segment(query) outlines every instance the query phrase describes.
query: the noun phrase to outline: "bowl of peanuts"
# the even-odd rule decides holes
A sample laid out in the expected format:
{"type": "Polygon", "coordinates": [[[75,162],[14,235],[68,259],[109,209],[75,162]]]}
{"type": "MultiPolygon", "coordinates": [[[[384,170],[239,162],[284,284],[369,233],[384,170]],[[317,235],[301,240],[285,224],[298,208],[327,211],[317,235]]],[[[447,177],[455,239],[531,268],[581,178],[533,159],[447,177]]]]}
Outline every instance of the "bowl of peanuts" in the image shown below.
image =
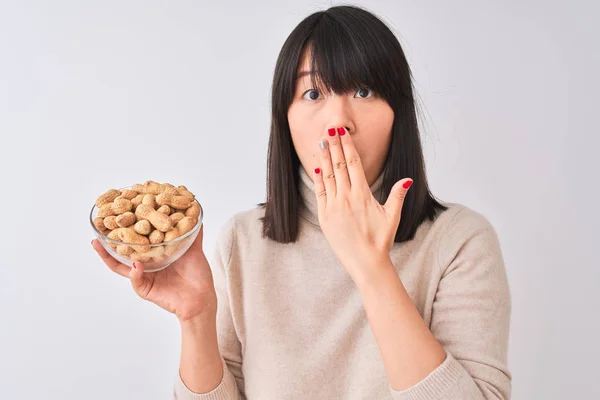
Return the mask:
{"type": "Polygon", "coordinates": [[[90,223],[101,244],[113,258],[130,267],[137,261],[142,262],[145,267],[145,272],[154,272],[164,269],[182,256],[190,247],[198,235],[203,219],[203,209],[193,193],[184,186],[175,186],[169,183],[160,183],[153,181],[147,181],[142,184],[137,184],[119,189],[109,189],[98,197],[90,213],[90,223]]]}

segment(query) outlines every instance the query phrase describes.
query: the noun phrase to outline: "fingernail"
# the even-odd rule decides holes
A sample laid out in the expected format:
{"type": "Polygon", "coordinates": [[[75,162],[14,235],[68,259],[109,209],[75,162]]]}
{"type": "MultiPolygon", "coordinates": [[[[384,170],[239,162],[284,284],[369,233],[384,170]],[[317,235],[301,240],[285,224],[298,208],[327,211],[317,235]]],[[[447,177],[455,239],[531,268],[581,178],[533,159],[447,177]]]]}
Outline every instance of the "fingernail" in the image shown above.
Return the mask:
{"type": "Polygon", "coordinates": [[[320,168],[315,168],[315,170],[314,170],[316,174],[319,174],[320,172],[320,168]]]}
{"type": "Polygon", "coordinates": [[[335,128],[329,128],[328,131],[329,136],[335,136],[335,128]]]}
{"type": "Polygon", "coordinates": [[[342,136],[346,133],[345,129],[342,127],[341,127],[337,129],[339,135],[342,136]]]}
{"type": "Polygon", "coordinates": [[[134,269],[137,269],[137,266],[135,261],[133,264],[134,269]]]}
{"type": "Polygon", "coordinates": [[[403,185],[403,188],[407,189],[410,188],[413,183],[413,181],[412,180],[408,180],[410,181],[406,181],[403,185]]]}
{"type": "Polygon", "coordinates": [[[327,148],[327,141],[323,139],[319,142],[319,144],[320,148],[324,150],[327,148]]]}
{"type": "Polygon", "coordinates": [[[93,244],[94,240],[91,240],[91,244],[93,247],[93,244]]]}

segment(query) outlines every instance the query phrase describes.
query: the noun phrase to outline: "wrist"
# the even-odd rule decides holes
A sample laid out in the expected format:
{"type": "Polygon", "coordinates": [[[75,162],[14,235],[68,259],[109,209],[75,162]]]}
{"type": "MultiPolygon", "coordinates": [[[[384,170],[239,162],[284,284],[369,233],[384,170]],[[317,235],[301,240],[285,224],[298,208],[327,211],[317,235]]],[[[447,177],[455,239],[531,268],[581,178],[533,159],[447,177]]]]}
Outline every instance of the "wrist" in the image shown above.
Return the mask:
{"type": "Polygon", "coordinates": [[[215,319],[216,317],[218,300],[216,295],[213,291],[200,296],[196,296],[192,299],[187,300],[175,313],[178,320],[181,324],[189,325],[200,324],[207,320],[215,319]]]}
{"type": "Polygon", "coordinates": [[[384,256],[376,257],[372,257],[368,259],[370,261],[364,261],[361,265],[354,268],[355,276],[352,277],[359,291],[376,290],[378,286],[389,282],[390,278],[397,277],[397,272],[388,254],[384,256]]]}
{"type": "Polygon", "coordinates": [[[210,310],[204,310],[203,312],[197,315],[187,318],[182,318],[178,317],[178,321],[183,332],[200,332],[207,329],[207,327],[211,327],[214,323],[216,326],[216,311],[210,310]]]}
{"type": "Polygon", "coordinates": [[[202,314],[186,320],[180,321],[182,338],[181,343],[180,377],[188,389],[196,393],[207,393],[212,391],[219,385],[223,378],[224,368],[219,349],[216,325],[216,315],[212,314],[202,314]]]}

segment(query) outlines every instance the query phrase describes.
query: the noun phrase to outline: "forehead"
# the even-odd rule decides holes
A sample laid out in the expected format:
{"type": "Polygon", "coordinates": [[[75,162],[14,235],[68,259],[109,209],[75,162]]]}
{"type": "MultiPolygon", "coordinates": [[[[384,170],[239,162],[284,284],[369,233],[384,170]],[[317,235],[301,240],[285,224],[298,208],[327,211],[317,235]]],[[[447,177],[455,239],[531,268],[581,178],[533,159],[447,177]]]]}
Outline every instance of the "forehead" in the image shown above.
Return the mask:
{"type": "Polygon", "coordinates": [[[304,50],[301,55],[296,72],[296,80],[300,81],[305,80],[301,78],[310,78],[310,75],[306,74],[311,71],[311,62],[312,58],[308,50],[304,50]]]}
{"type": "Polygon", "coordinates": [[[302,52],[298,66],[298,71],[307,70],[311,69],[310,68],[311,59],[312,59],[310,52],[307,48],[302,52]]]}

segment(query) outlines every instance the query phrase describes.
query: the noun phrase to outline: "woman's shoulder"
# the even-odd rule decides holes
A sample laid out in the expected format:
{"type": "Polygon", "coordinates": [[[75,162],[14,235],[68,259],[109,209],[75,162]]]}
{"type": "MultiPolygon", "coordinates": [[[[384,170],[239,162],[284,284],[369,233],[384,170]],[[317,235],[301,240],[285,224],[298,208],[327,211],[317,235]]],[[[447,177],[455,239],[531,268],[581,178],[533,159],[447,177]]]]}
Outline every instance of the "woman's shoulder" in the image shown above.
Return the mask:
{"type": "Polygon", "coordinates": [[[477,253],[484,252],[501,254],[499,239],[497,231],[490,218],[480,211],[466,205],[457,203],[441,203],[448,208],[439,214],[434,224],[439,233],[438,256],[442,265],[447,263],[450,259],[455,257],[459,252],[466,252],[477,253]]]}
{"type": "Polygon", "coordinates": [[[444,202],[440,202],[447,209],[439,213],[434,222],[439,229],[443,229],[445,233],[459,233],[463,232],[465,233],[485,229],[494,229],[494,228],[489,218],[480,211],[461,203],[444,202]]]}
{"type": "Polygon", "coordinates": [[[238,238],[249,240],[262,237],[262,219],[264,215],[264,207],[257,205],[257,206],[235,212],[226,220],[221,229],[219,236],[221,241],[232,241],[238,238]]]}

